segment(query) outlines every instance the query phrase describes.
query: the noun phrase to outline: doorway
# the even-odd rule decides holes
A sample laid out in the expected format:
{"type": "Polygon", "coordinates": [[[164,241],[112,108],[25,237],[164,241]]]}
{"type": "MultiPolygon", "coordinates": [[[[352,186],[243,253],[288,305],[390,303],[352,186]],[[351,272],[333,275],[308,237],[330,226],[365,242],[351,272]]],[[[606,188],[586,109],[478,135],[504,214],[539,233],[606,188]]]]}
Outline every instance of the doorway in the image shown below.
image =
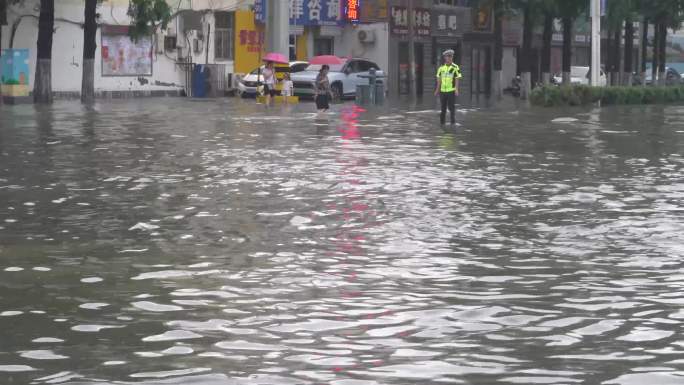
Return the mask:
{"type": "MultiPolygon", "coordinates": [[[[408,42],[399,42],[398,64],[399,84],[399,94],[405,95],[410,93],[410,80],[409,73],[410,69],[409,65],[408,42]]],[[[424,91],[424,43],[414,43],[416,74],[416,91],[417,95],[422,95],[424,91]]]]}
{"type": "Polygon", "coordinates": [[[491,93],[491,47],[487,46],[472,46],[471,67],[471,96],[478,98],[482,96],[488,97],[491,93]]]}

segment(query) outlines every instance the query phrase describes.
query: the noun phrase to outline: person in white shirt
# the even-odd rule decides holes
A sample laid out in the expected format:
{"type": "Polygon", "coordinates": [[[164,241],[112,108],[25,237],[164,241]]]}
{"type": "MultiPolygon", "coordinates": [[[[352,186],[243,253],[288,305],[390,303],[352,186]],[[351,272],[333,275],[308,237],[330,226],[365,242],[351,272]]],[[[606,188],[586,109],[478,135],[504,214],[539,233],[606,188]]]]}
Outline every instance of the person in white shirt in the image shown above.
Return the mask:
{"type": "Polygon", "coordinates": [[[281,90],[282,95],[286,97],[293,96],[293,82],[291,81],[290,74],[285,72],[282,84],[282,92],[281,90]]]}
{"type": "Polygon", "coordinates": [[[274,66],[274,62],[267,62],[263,71],[264,87],[264,94],[266,97],[266,105],[270,105],[272,98],[276,93],[275,87],[276,81],[274,66]]]}

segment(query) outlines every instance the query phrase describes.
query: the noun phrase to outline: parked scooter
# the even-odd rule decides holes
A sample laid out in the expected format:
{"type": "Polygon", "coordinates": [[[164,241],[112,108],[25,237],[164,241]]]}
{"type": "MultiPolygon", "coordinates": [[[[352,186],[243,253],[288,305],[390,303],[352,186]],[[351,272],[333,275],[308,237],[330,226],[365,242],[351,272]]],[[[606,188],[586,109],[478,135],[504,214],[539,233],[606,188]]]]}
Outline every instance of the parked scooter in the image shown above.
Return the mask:
{"type": "Polygon", "coordinates": [[[522,84],[521,76],[517,76],[513,79],[512,79],[511,83],[508,87],[504,89],[504,93],[508,93],[515,97],[520,97],[522,84]]]}

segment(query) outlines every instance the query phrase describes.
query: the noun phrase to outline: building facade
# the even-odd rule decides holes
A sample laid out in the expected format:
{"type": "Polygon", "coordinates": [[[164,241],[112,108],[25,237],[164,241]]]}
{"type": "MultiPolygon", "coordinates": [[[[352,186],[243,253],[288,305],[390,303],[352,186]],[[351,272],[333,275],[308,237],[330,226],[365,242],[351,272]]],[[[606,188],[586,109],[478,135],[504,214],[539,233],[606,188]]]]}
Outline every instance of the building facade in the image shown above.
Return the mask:
{"type": "MultiPolygon", "coordinates": [[[[96,39],[95,88],[97,94],[126,95],[175,95],[187,92],[193,64],[210,64],[214,72],[213,77],[227,88],[234,72],[255,68],[258,64],[263,45],[263,29],[255,24],[251,4],[238,0],[175,0],[169,2],[173,7],[173,19],[167,28],[135,42],[128,37],[129,20],[128,14],[129,0],[105,0],[98,7],[99,20],[96,39]]],[[[52,65],[52,87],[57,96],[77,96],[81,89],[82,58],[83,52],[83,0],[60,0],[55,3],[55,32],[53,36],[52,65]]],[[[29,90],[33,87],[33,75],[35,71],[39,0],[28,0],[8,8],[8,24],[2,28],[2,48],[29,49],[29,90]]]]}

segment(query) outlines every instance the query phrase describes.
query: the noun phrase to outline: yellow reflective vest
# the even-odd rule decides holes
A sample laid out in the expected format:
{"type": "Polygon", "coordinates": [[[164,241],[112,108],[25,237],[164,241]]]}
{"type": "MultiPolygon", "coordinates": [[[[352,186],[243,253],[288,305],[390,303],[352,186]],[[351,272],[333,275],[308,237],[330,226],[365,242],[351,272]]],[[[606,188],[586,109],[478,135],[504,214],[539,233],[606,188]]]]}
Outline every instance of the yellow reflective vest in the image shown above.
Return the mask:
{"type": "Polygon", "coordinates": [[[445,64],[438,68],[437,74],[437,78],[440,79],[440,92],[454,92],[456,89],[455,84],[455,80],[462,78],[459,66],[454,63],[450,65],[445,64]]]}

